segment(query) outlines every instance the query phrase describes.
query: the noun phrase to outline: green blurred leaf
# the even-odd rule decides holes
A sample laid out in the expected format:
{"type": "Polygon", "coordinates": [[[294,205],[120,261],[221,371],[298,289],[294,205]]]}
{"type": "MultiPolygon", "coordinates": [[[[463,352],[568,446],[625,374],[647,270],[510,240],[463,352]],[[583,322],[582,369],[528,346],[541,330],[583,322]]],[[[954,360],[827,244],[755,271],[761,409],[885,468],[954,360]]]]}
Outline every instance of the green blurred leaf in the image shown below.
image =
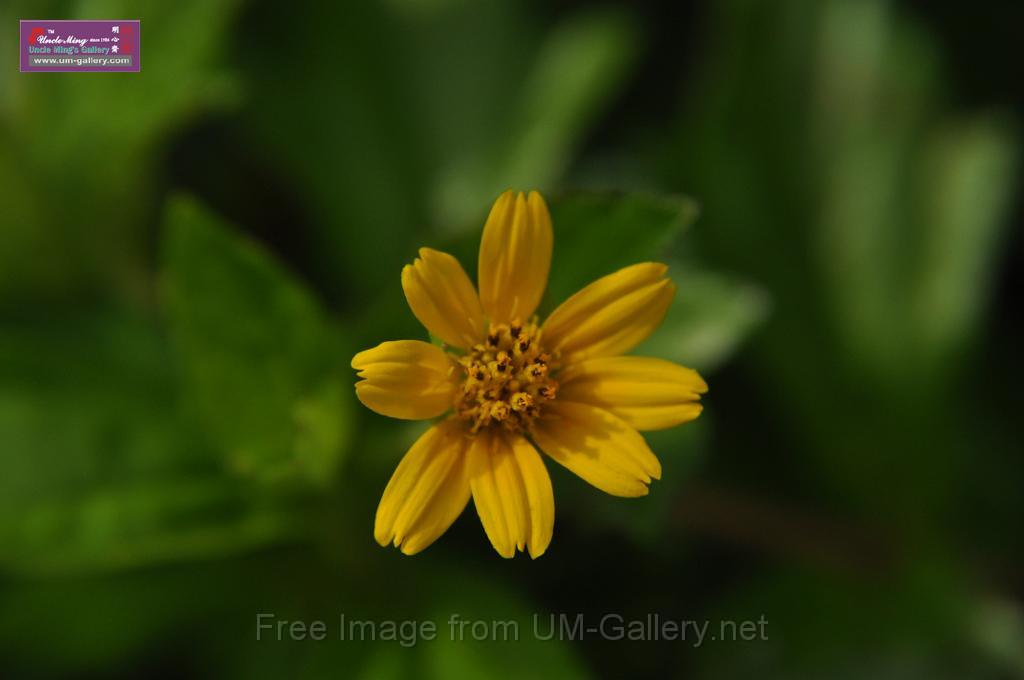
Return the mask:
{"type": "Polygon", "coordinates": [[[182,360],[189,396],[232,471],[264,480],[301,479],[321,485],[330,481],[344,451],[349,429],[351,399],[341,377],[349,354],[310,294],[257,245],[240,236],[192,200],[181,198],[172,201],[166,216],[163,282],[168,320],[182,360]]]}
{"type": "Polygon", "coordinates": [[[6,473],[0,477],[0,569],[34,576],[98,571],[218,556],[280,540],[295,528],[284,508],[251,492],[242,482],[227,478],[191,420],[182,414],[170,352],[154,323],[123,312],[88,310],[53,318],[12,320],[0,327],[0,354],[21,357],[0,383],[0,463],[6,473]]]}
{"type": "Polygon", "coordinates": [[[1019,604],[1005,601],[987,601],[979,599],[970,617],[970,623],[973,635],[979,648],[1004,666],[1006,671],[1014,673],[1019,677],[1024,676],[1024,615],[1019,604]]]}
{"type": "Polygon", "coordinates": [[[413,661],[407,655],[395,654],[394,650],[379,644],[369,652],[369,656],[362,668],[355,675],[356,680],[403,680],[414,674],[413,661]]]}
{"type": "Polygon", "coordinates": [[[641,194],[590,193],[580,192],[556,198],[550,202],[554,229],[554,251],[550,277],[542,309],[549,311],[586,285],[625,266],[645,261],[664,261],[675,238],[697,218],[697,205],[690,199],[682,197],[665,197],[641,194]]]}
{"type": "Polygon", "coordinates": [[[440,205],[438,212],[443,225],[466,226],[480,212],[478,201],[481,196],[491,197],[510,187],[526,189],[551,186],[557,182],[569,165],[573,152],[592,122],[618,91],[634,57],[637,39],[629,17],[620,13],[598,10],[572,17],[553,30],[539,48],[529,73],[519,88],[505,94],[509,109],[499,135],[494,133],[493,122],[489,147],[460,147],[461,159],[441,177],[437,194],[440,205]]]}
{"type": "MultiPolygon", "coordinates": [[[[304,550],[278,550],[261,554],[183,564],[170,564],[123,572],[55,579],[0,580],[0,661],[5,677],[62,677],[139,675],[155,661],[163,670],[181,674],[185,669],[200,668],[219,677],[279,677],[297,672],[297,648],[265,639],[261,645],[254,637],[255,612],[268,610],[283,613],[295,605],[297,593],[315,583],[319,593],[330,583],[304,550]],[[188,656],[167,659],[168,651],[187,647],[188,656]],[[281,664],[266,663],[280,658],[281,664]]],[[[334,653],[334,672],[348,664],[340,657],[352,648],[327,643],[306,650],[334,653]]],[[[289,618],[301,617],[301,608],[294,614],[288,610],[289,618]]]]}
{"type": "Polygon", "coordinates": [[[792,440],[805,442],[799,455],[809,462],[822,491],[915,535],[933,535],[936,521],[962,491],[962,475],[974,456],[955,382],[986,307],[992,264],[1004,237],[1017,142],[1010,128],[991,116],[951,115],[945,106],[941,55],[930,35],[887,0],[790,0],[770,6],[745,0],[716,3],[712,31],[716,38],[676,142],[663,158],[668,181],[690,187],[702,198],[706,226],[695,235],[705,262],[750,276],[777,302],[750,355],[757,380],[783,396],[770,405],[792,440]],[[878,493],[881,478],[900,493],[878,493]]]}
{"type": "Polygon", "coordinates": [[[531,609],[513,592],[462,569],[438,584],[438,605],[429,618],[438,623],[437,640],[418,646],[424,677],[432,680],[510,678],[554,679],[563,680],[590,677],[569,644],[558,640],[543,640],[534,634],[534,616],[542,617],[542,611],[531,609]],[[458,618],[453,628],[452,616],[458,618]]]}
{"type": "Polygon", "coordinates": [[[972,641],[975,606],[963,574],[943,556],[931,555],[932,560],[900,566],[878,562],[878,555],[862,555],[868,563],[856,572],[842,573],[789,563],[760,573],[731,592],[708,613],[713,621],[765,620],[766,641],[721,640],[706,646],[695,677],[721,679],[760,677],[785,679],[842,678],[942,679],[1015,677],[972,641]]]}
{"type": "Polygon", "coordinates": [[[443,230],[467,229],[481,212],[477,191],[488,197],[498,192],[487,182],[493,179],[495,158],[504,147],[536,51],[544,36],[539,34],[530,12],[516,1],[504,0],[482,3],[459,0],[390,0],[387,4],[398,18],[402,35],[404,79],[392,85],[407,87],[418,142],[432,161],[421,180],[431,189],[426,196],[432,221],[443,230]]]}
{"type": "Polygon", "coordinates": [[[670,275],[679,289],[662,325],[633,353],[666,358],[704,372],[713,370],[736,351],[742,342],[768,315],[769,303],[766,293],[757,286],[742,283],[726,276],[686,265],[677,264],[671,268],[670,275]]]}
{"type": "Polygon", "coordinates": [[[298,524],[269,501],[262,501],[236,483],[212,476],[203,479],[125,484],[107,481],[83,489],[76,495],[36,502],[21,512],[14,521],[6,520],[1,524],[5,545],[18,547],[3,558],[4,567],[27,575],[58,574],[126,569],[158,563],[217,558],[280,541],[297,533],[298,524]]]}
{"type": "Polygon", "coordinates": [[[910,317],[916,329],[917,343],[932,365],[942,364],[970,339],[985,311],[1000,246],[1006,237],[1005,224],[1017,173],[1018,151],[1008,126],[989,120],[976,120],[942,128],[924,151],[919,186],[920,223],[929,227],[920,234],[921,243],[916,259],[915,280],[911,284],[910,317]]]}
{"type": "Polygon", "coordinates": [[[986,273],[1000,241],[1017,156],[1010,128],[986,117],[962,121],[939,115],[937,65],[939,61],[934,46],[914,24],[900,19],[886,3],[837,0],[823,5],[821,45],[822,58],[817,68],[815,136],[808,139],[820,148],[823,204],[817,242],[824,265],[821,274],[829,301],[828,310],[840,330],[844,352],[875,379],[930,390],[948,376],[953,357],[969,337],[968,327],[980,317],[990,278],[986,273]]]}
{"type": "Polygon", "coordinates": [[[75,579],[53,579],[0,584],[0,650],[5,672],[15,676],[58,677],[89,674],[110,676],[147,648],[157,645],[168,636],[227,605],[228,599],[235,608],[245,606],[244,600],[231,589],[239,583],[238,575],[227,572],[224,561],[204,565],[75,579]]]}
{"type": "Polygon", "coordinates": [[[313,26],[332,40],[311,41],[301,50],[266,50],[263,35],[240,35],[240,59],[250,76],[249,99],[241,124],[247,132],[247,146],[270,167],[281,168],[284,184],[301,200],[310,217],[310,262],[316,277],[347,293],[345,303],[376,293],[383,275],[398,272],[408,256],[409,235],[422,223],[429,185],[425,178],[424,146],[429,139],[419,134],[418,108],[409,102],[407,63],[415,63],[407,33],[380,3],[347,4],[300,0],[291,4],[286,14],[270,3],[255,6],[250,19],[273,27],[283,35],[303,35],[313,26]]]}

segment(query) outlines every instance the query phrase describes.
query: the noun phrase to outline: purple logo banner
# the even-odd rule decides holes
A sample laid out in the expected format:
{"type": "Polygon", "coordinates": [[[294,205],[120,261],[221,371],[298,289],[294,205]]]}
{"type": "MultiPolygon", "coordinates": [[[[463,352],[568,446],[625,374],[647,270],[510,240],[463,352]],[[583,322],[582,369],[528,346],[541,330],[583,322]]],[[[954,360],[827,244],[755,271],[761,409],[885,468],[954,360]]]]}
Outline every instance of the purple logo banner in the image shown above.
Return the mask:
{"type": "Polygon", "coordinates": [[[141,68],[141,22],[137,20],[20,20],[20,71],[25,72],[139,72],[141,68]]]}

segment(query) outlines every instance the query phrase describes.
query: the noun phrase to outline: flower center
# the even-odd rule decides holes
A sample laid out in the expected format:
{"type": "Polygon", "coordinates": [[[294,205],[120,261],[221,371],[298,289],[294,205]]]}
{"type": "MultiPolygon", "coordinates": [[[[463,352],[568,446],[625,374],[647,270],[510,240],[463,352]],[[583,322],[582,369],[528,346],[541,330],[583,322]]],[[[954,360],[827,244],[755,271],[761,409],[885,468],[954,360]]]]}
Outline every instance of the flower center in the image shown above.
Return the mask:
{"type": "Polygon", "coordinates": [[[515,320],[512,324],[491,324],[487,337],[483,343],[475,345],[469,353],[458,360],[464,370],[465,380],[455,400],[455,412],[469,423],[473,433],[483,428],[498,423],[510,431],[524,431],[540,413],[544,403],[555,398],[558,384],[548,375],[553,368],[551,355],[543,350],[541,343],[541,332],[535,321],[524,325],[515,320]]]}

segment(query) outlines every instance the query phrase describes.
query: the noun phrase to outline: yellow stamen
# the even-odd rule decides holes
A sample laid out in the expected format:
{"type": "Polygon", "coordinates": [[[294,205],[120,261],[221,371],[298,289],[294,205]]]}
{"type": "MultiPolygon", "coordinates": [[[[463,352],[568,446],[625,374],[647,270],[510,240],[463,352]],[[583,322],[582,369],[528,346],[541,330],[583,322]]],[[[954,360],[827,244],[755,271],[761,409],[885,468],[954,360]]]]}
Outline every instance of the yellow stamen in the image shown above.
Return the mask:
{"type": "Polygon", "coordinates": [[[540,415],[544,403],[554,399],[558,384],[549,376],[552,360],[551,355],[543,351],[540,329],[534,320],[526,325],[517,320],[510,324],[491,324],[484,343],[475,345],[470,352],[459,360],[464,372],[464,382],[456,397],[455,410],[460,417],[469,422],[471,431],[476,432],[485,427],[498,424],[511,431],[524,431],[540,415]]]}

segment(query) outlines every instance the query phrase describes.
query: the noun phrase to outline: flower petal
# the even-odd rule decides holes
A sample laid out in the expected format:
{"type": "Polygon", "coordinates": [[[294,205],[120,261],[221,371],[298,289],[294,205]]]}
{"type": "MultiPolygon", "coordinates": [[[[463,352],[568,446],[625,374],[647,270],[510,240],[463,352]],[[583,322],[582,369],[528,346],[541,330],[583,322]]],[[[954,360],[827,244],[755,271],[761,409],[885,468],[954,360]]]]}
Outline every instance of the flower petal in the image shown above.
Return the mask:
{"type": "Polygon", "coordinates": [[[470,482],[474,502],[486,533],[497,552],[505,558],[512,558],[517,550],[528,549],[531,558],[537,558],[546,551],[552,536],[554,517],[554,499],[549,475],[534,447],[522,437],[502,432],[485,431],[476,436],[469,452],[470,482]]]}
{"type": "Polygon", "coordinates": [[[484,319],[482,307],[473,285],[458,261],[449,254],[427,248],[420,248],[420,257],[411,265],[406,265],[402,272],[402,283],[406,298],[413,313],[429,332],[450,345],[465,349],[480,341],[484,334],[484,319]]]}
{"type": "Polygon", "coordinates": [[[409,556],[425,548],[445,532],[466,506],[471,495],[465,456],[468,440],[459,420],[449,419],[431,428],[414,443],[397,467],[382,496],[376,515],[374,531],[375,538],[382,547],[391,542],[409,556]]]}
{"type": "Polygon", "coordinates": [[[553,312],[543,325],[543,335],[546,348],[560,351],[563,364],[591,357],[619,355],[630,350],[650,335],[661,323],[674,295],[675,287],[664,275],[667,269],[666,265],[655,263],[642,263],[627,267],[597,280],[570,297],[553,312]]]}
{"type": "Polygon", "coordinates": [[[495,202],[485,224],[479,253],[478,278],[481,302],[488,318],[493,322],[527,321],[537,308],[546,287],[551,263],[553,236],[548,208],[539,193],[531,191],[528,197],[507,190],[495,202]]]}
{"type": "Polygon", "coordinates": [[[357,370],[360,380],[356,385],[357,396],[362,403],[373,411],[389,417],[414,420],[437,417],[452,407],[458,376],[453,362],[447,354],[438,347],[422,341],[406,340],[385,342],[374,348],[360,352],[352,359],[352,367],[357,370]]]}
{"type": "Polygon", "coordinates": [[[707,385],[696,371],[662,359],[627,356],[588,359],[565,368],[558,375],[560,399],[587,404],[604,408],[639,430],[656,430],[670,427],[693,420],[701,413],[700,395],[707,391],[707,385]]]}
{"type": "Polygon", "coordinates": [[[660,478],[661,466],[641,435],[624,421],[606,410],[589,405],[564,401],[560,398],[546,406],[545,414],[534,425],[533,438],[543,452],[594,486],[612,495],[631,497],[647,495],[650,480],[660,478]]]}

